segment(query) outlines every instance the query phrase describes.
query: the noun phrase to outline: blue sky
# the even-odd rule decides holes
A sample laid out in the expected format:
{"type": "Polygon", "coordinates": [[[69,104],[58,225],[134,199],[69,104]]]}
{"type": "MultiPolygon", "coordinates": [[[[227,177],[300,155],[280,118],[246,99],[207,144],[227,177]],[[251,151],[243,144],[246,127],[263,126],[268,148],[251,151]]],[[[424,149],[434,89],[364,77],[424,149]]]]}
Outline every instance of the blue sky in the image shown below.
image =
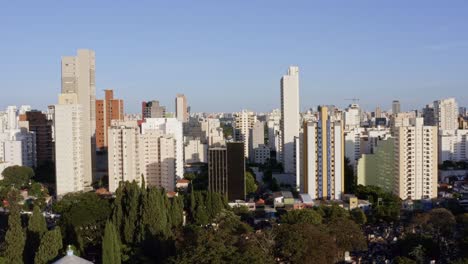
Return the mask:
{"type": "Polygon", "coordinates": [[[267,111],[280,106],[279,91],[279,80],[289,65],[300,65],[301,110],[321,104],[344,106],[350,102],[346,98],[361,98],[360,105],[369,110],[378,105],[390,110],[392,99],[399,99],[406,110],[421,107],[437,98],[456,97],[461,105],[468,106],[468,1],[461,0],[443,1],[306,1],[247,0],[239,1],[200,0],[194,1],[128,1],[111,0],[45,1],[0,1],[0,109],[10,105],[29,104],[38,109],[46,109],[47,105],[56,103],[60,87],[60,58],[64,55],[74,55],[77,48],[89,48],[96,51],[96,65],[97,97],[103,97],[102,89],[113,88],[117,97],[124,99],[127,112],[139,112],[141,100],[158,99],[173,112],[175,93],[185,93],[193,111],[237,111],[244,108],[259,111],[267,111]]]}

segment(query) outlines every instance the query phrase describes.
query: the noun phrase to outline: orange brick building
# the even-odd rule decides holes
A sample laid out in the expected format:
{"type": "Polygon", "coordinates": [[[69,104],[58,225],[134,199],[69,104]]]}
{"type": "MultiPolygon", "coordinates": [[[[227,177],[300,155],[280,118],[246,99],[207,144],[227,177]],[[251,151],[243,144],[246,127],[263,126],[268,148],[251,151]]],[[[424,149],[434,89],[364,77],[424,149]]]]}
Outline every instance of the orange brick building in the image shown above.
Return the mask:
{"type": "Polygon", "coordinates": [[[123,100],[119,99],[114,99],[113,94],[113,90],[105,90],[105,100],[96,100],[96,145],[98,150],[103,150],[107,149],[108,143],[108,139],[107,134],[112,120],[124,120],[124,111],[123,100]]]}

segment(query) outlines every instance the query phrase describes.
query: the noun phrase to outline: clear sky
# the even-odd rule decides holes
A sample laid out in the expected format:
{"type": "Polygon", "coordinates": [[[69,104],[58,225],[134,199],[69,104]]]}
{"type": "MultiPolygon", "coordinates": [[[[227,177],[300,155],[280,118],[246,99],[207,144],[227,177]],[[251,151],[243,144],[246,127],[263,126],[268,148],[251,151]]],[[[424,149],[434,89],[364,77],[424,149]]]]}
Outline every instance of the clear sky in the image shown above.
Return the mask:
{"type": "Polygon", "coordinates": [[[60,57],[66,55],[75,55],[77,48],[88,48],[96,51],[96,65],[97,97],[103,97],[103,89],[114,88],[116,97],[124,99],[127,112],[139,112],[141,100],[158,99],[173,112],[175,93],[185,93],[193,112],[237,111],[244,108],[256,111],[266,111],[280,107],[279,81],[289,65],[298,65],[300,69],[301,110],[321,104],[344,106],[351,102],[343,100],[349,98],[361,98],[360,104],[370,111],[377,105],[390,110],[392,99],[399,99],[404,110],[419,108],[435,99],[454,96],[464,106],[468,106],[468,0],[436,1],[423,0],[381,1],[334,1],[250,0],[124,1],[120,0],[38,1],[0,1],[0,109],[10,105],[29,104],[38,109],[46,109],[47,105],[56,103],[60,87],[60,57]]]}

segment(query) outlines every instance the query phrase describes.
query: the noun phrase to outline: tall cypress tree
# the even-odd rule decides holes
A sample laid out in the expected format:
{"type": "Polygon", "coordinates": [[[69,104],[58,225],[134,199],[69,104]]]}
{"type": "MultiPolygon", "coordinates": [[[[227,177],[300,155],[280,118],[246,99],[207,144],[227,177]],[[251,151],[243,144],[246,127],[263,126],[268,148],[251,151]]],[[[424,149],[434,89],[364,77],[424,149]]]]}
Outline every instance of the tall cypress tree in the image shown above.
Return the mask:
{"type": "Polygon", "coordinates": [[[192,221],[195,222],[195,217],[196,203],[195,194],[193,189],[193,185],[191,190],[190,197],[190,214],[192,218],[192,221]]]}
{"type": "Polygon", "coordinates": [[[112,209],[112,220],[115,225],[117,231],[117,235],[122,238],[123,230],[122,226],[123,212],[122,203],[123,201],[124,191],[126,183],[121,182],[118,188],[115,193],[115,198],[113,202],[112,209]]]}
{"type": "Polygon", "coordinates": [[[177,196],[173,198],[172,197],[170,213],[172,214],[171,221],[172,219],[171,226],[174,228],[182,225],[183,221],[183,202],[181,197],[177,196]]]}
{"type": "Polygon", "coordinates": [[[34,260],[34,264],[46,264],[55,259],[58,255],[63,246],[62,245],[62,238],[60,228],[56,227],[56,228],[45,233],[42,239],[34,260]]]}
{"type": "Polygon", "coordinates": [[[207,214],[210,220],[214,218],[216,216],[216,212],[212,209],[214,209],[213,206],[212,192],[208,191],[205,196],[205,202],[207,214]]]}
{"type": "Polygon", "coordinates": [[[35,255],[39,247],[41,239],[45,232],[47,232],[47,226],[45,218],[41,212],[40,208],[38,206],[34,206],[33,213],[29,219],[27,231],[27,237],[25,251],[25,261],[29,263],[33,263],[35,255]]]}
{"type": "Polygon", "coordinates": [[[135,235],[136,228],[136,224],[138,221],[139,213],[138,215],[139,207],[140,189],[136,182],[132,182],[126,189],[126,194],[123,199],[123,204],[124,204],[123,208],[125,213],[124,215],[123,236],[125,243],[130,244],[135,243],[136,233],[135,235]]]}
{"type": "Polygon", "coordinates": [[[114,225],[111,221],[107,221],[105,228],[104,235],[102,242],[102,256],[103,264],[121,264],[121,255],[120,242],[114,225]]]}
{"type": "Polygon", "coordinates": [[[214,214],[213,217],[215,217],[220,213],[223,208],[223,204],[222,195],[216,192],[212,192],[212,200],[211,198],[212,205],[212,209],[214,214]]]}
{"type": "Polygon", "coordinates": [[[160,226],[159,219],[161,215],[161,209],[162,211],[159,192],[156,188],[149,188],[145,199],[144,200],[142,215],[142,219],[144,228],[150,235],[154,236],[158,234],[162,231],[160,226]]]}
{"type": "Polygon", "coordinates": [[[204,198],[202,193],[200,192],[196,192],[195,195],[196,206],[195,213],[195,223],[199,225],[204,225],[208,224],[209,219],[204,201],[204,198]]]}
{"type": "Polygon", "coordinates": [[[25,244],[25,235],[21,223],[20,213],[18,208],[11,208],[10,214],[8,220],[8,229],[5,236],[5,242],[6,246],[5,251],[5,257],[6,263],[19,264],[23,263],[23,255],[25,244]]]}

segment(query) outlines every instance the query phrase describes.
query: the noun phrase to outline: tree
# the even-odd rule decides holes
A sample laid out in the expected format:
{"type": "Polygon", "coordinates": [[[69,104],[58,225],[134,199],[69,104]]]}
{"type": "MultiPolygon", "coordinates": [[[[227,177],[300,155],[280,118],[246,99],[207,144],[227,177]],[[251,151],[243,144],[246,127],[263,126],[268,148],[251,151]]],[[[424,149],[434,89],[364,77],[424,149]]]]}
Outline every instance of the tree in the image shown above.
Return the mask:
{"type": "Polygon", "coordinates": [[[359,208],[354,208],[356,209],[351,210],[350,214],[352,219],[358,224],[361,225],[365,224],[367,222],[367,218],[363,210],[359,208]]]}
{"type": "MultiPolygon", "coordinates": [[[[111,216],[111,208],[109,199],[103,198],[93,192],[89,192],[87,193],[73,193],[65,195],[61,200],[54,204],[53,208],[55,212],[60,214],[61,216],[59,223],[65,240],[70,244],[75,244],[86,257],[87,252],[95,248],[100,248],[104,229],[106,222],[111,216]]],[[[135,225],[136,221],[132,223],[135,225]]]]}
{"type": "Polygon", "coordinates": [[[281,217],[281,221],[282,223],[293,224],[305,224],[320,225],[322,222],[322,216],[317,212],[313,210],[308,209],[304,209],[302,210],[296,210],[290,211],[285,214],[281,217]]]}
{"type": "Polygon", "coordinates": [[[328,223],[327,228],[329,232],[334,238],[336,242],[339,251],[339,255],[343,255],[345,251],[362,251],[367,249],[367,244],[366,239],[360,226],[353,221],[348,218],[336,218],[328,223]]]}
{"type": "Polygon", "coordinates": [[[25,235],[21,223],[20,214],[19,210],[15,208],[15,209],[11,210],[8,219],[8,229],[5,236],[5,259],[7,263],[16,264],[16,263],[20,264],[23,263],[23,255],[25,244],[25,235]]]}
{"type": "Polygon", "coordinates": [[[246,171],[245,173],[245,177],[246,191],[247,195],[256,192],[258,187],[255,181],[255,177],[254,176],[250,171],[246,171]]]}
{"type": "Polygon", "coordinates": [[[349,212],[345,209],[336,204],[332,204],[331,206],[326,206],[322,205],[317,209],[323,212],[323,217],[325,220],[325,222],[331,222],[335,220],[336,219],[341,219],[349,217],[349,212]]]}
{"type": "Polygon", "coordinates": [[[121,254],[120,243],[115,226],[110,220],[106,224],[102,245],[102,256],[103,264],[121,264],[121,254]]]}
{"type": "Polygon", "coordinates": [[[34,262],[36,264],[46,264],[55,259],[58,255],[63,246],[62,245],[62,238],[61,233],[58,227],[54,229],[45,233],[41,241],[41,243],[35,257],[34,262]]]}
{"type": "Polygon", "coordinates": [[[204,225],[208,224],[209,218],[206,208],[204,200],[203,193],[199,192],[195,192],[195,201],[196,206],[195,211],[195,215],[194,219],[196,224],[200,225],[204,225]]]}
{"type": "Polygon", "coordinates": [[[324,232],[318,227],[308,224],[286,224],[276,227],[274,230],[276,237],[275,251],[276,257],[285,263],[335,263],[337,250],[336,245],[331,237],[325,232],[324,232]]]}
{"type": "Polygon", "coordinates": [[[453,234],[453,230],[456,224],[456,221],[454,216],[451,212],[444,208],[437,208],[430,211],[429,214],[428,224],[430,228],[437,235],[448,236],[453,234]]]}
{"type": "Polygon", "coordinates": [[[40,245],[41,239],[43,235],[47,232],[47,226],[45,218],[42,213],[38,206],[34,206],[33,213],[29,220],[27,231],[27,237],[25,251],[25,258],[27,262],[33,262],[36,253],[40,245]]]}
{"type": "Polygon", "coordinates": [[[14,165],[16,166],[11,166],[5,169],[2,173],[2,174],[4,178],[1,183],[6,186],[10,186],[19,189],[21,188],[29,185],[29,182],[34,175],[34,171],[30,168],[25,166],[20,166],[14,165]]]}
{"type": "Polygon", "coordinates": [[[394,263],[397,264],[417,264],[417,262],[409,258],[405,257],[398,256],[400,257],[395,258],[394,263]]]}
{"type": "Polygon", "coordinates": [[[38,206],[34,206],[33,213],[29,220],[28,227],[28,231],[40,234],[40,235],[44,234],[47,230],[47,226],[45,218],[40,209],[38,206]]]}
{"type": "Polygon", "coordinates": [[[125,190],[125,194],[123,198],[123,207],[124,211],[123,226],[123,240],[128,244],[133,244],[135,239],[136,223],[138,222],[139,212],[139,208],[140,190],[136,182],[132,182],[126,186],[125,190]]]}

